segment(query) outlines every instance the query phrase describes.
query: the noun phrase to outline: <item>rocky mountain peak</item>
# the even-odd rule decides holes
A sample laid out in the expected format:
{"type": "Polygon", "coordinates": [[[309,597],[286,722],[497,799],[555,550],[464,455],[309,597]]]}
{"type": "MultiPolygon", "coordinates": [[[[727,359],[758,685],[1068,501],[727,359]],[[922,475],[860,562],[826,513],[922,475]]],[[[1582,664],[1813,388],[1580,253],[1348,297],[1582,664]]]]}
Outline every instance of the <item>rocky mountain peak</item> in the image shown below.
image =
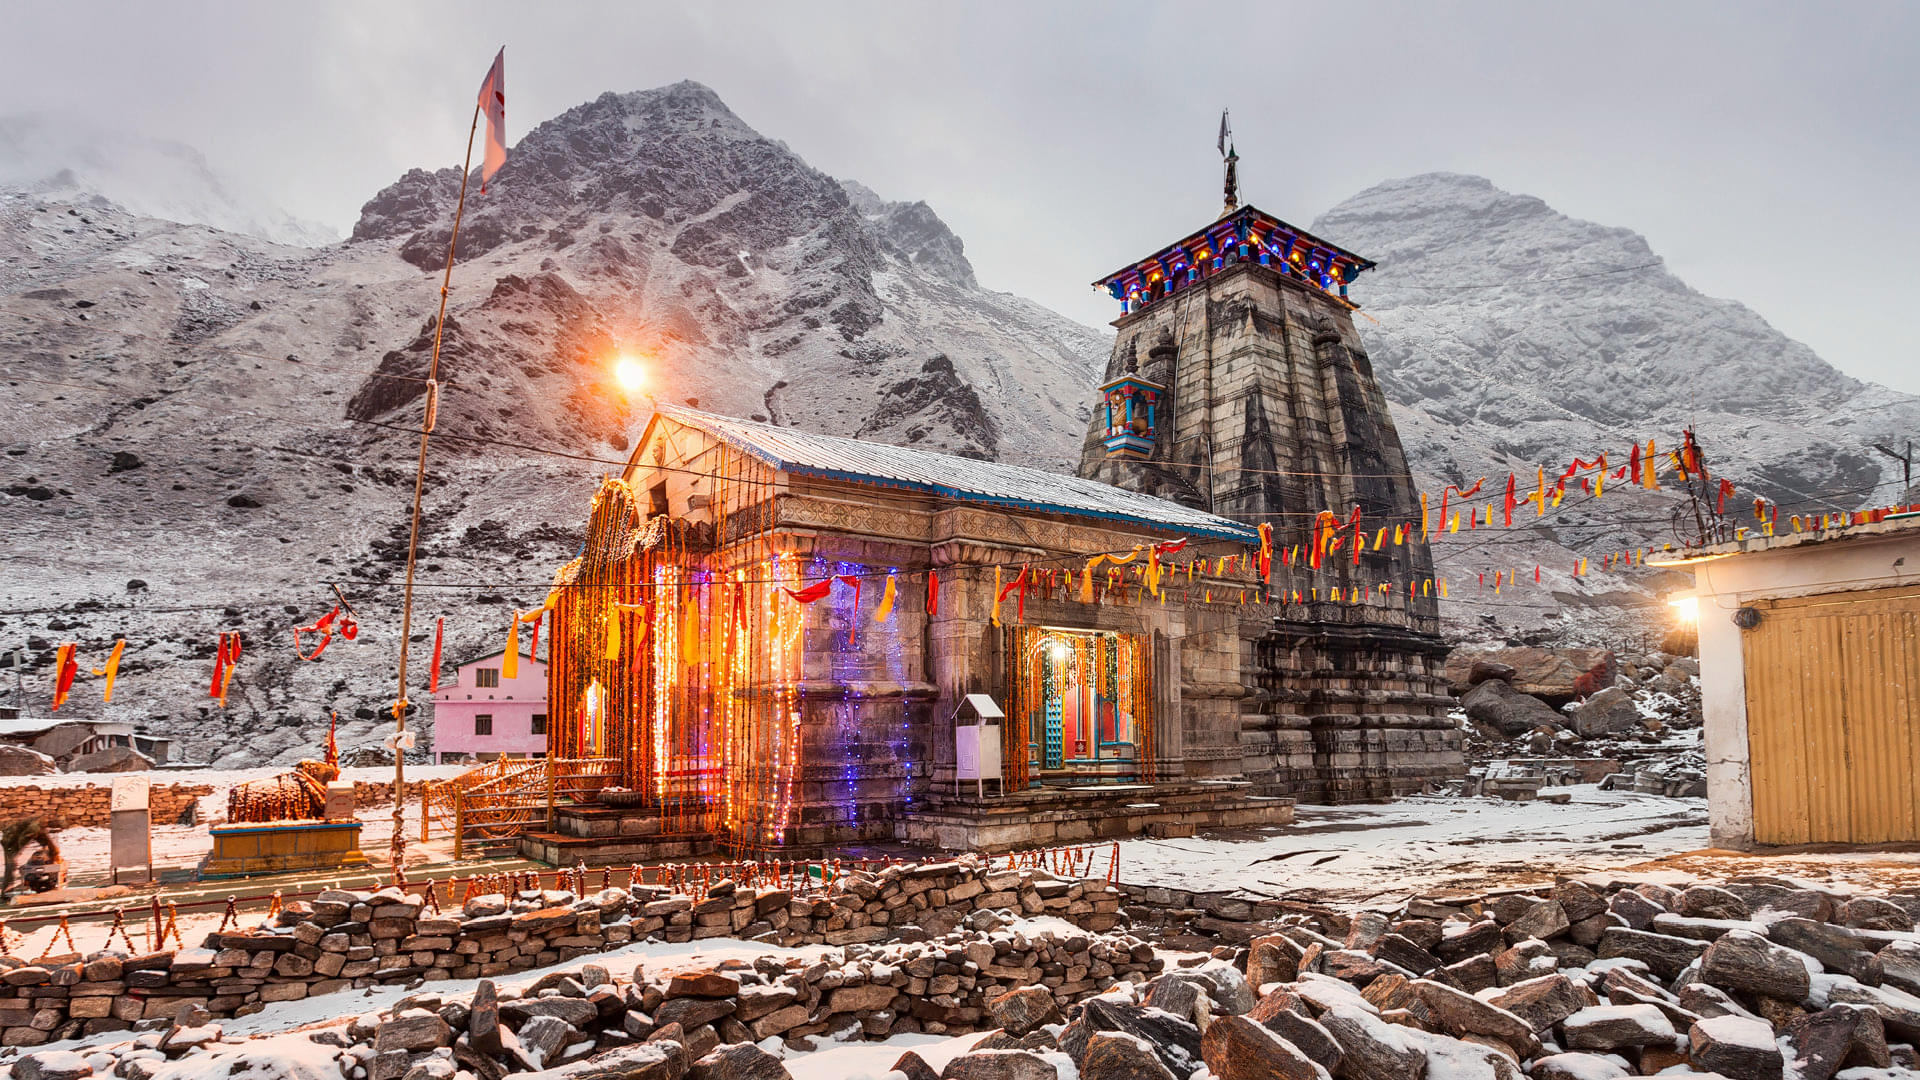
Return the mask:
{"type": "Polygon", "coordinates": [[[965,289],[975,289],[979,286],[972,267],[965,255],[963,243],[924,201],[890,203],[856,181],[842,180],[841,184],[855,210],[862,214],[875,229],[885,250],[931,275],[965,289]]]}
{"type": "MultiPolygon", "coordinates": [[[[1566,216],[1539,198],[1504,190],[1483,177],[1431,173],[1382,182],[1333,207],[1312,224],[1314,232],[1379,262],[1353,290],[1366,318],[1359,327],[1416,471],[1428,488],[1550,467],[1654,439],[1669,450],[1683,429],[1694,429],[1710,460],[1744,492],[1778,499],[1783,515],[1883,504],[1899,494],[1870,444],[1912,428],[1920,419],[1916,399],[1848,377],[1738,302],[1705,296],[1674,274],[1639,232],[1566,216]]],[[[1565,566],[1578,554],[1674,541],[1670,504],[1625,492],[1603,506],[1568,507],[1526,535],[1494,545],[1481,538],[1445,537],[1436,547],[1443,574],[1565,566]]],[[[1539,593],[1544,610],[1583,592],[1629,587],[1619,578],[1562,579],[1565,591],[1539,593]]]]}

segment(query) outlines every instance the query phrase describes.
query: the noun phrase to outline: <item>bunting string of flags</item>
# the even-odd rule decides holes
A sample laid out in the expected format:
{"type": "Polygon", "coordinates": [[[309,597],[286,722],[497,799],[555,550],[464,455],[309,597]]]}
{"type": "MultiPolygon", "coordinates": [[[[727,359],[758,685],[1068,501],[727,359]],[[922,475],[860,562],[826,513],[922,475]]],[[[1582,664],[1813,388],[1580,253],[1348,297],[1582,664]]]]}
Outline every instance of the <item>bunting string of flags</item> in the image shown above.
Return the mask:
{"type": "MultiPolygon", "coordinates": [[[[1134,545],[1129,551],[1094,554],[1073,570],[1023,564],[1009,581],[1006,566],[994,566],[990,624],[1003,626],[1006,600],[1013,599],[1012,619],[1024,624],[1029,595],[1083,602],[1167,602],[1177,588],[1179,602],[1292,604],[1393,602],[1403,594],[1398,581],[1275,584],[1275,570],[1323,572],[1340,555],[1345,568],[1361,566],[1361,554],[1461,530],[1514,526],[1516,511],[1531,505],[1535,519],[1560,506],[1570,485],[1597,500],[1613,485],[1660,491],[1662,474],[1687,482],[1698,479],[1716,517],[1724,517],[1740,491],[1730,478],[1710,475],[1689,431],[1675,450],[1659,451],[1656,439],[1631,443],[1623,459],[1600,452],[1591,459],[1576,457],[1551,477],[1545,467],[1536,468],[1529,493],[1516,472],[1488,496],[1484,476],[1469,485],[1447,484],[1436,501],[1421,492],[1419,521],[1368,521],[1359,505],[1342,514],[1322,509],[1304,538],[1284,542],[1270,522],[1257,526],[1257,548],[1240,554],[1176,557],[1189,549],[1188,539],[1134,545]],[[1470,500],[1489,497],[1483,508],[1470,500]]],[[[898,612],[900,577],[925,573],[925,611],[930,617],[941,612],[941,573],[933,569],[833,575],[783,592],[801,606],[829,597],[836,583],[850,590],[848,644],[857,642],[863,576],[884,577],[880,601],[870,615],[874,623],[889,623],[898,612]]],[[[1733,538],[1814,532],[1878,523],[1893,513],[1920,512],[1920,506],[1888,506],[1867,510],[1789,515],[1782,524],[1778,505],[1763,496],[1751,497],[1752,525],[1733,527],[1733,538]]],[[[319,661],[335,636],[351,641],[359,634],[354,611],[342,600],[310,625],[293,627],[295,655],[303,661],[319,661]]],[[[537,657],[541,625],[560,597],[555,589],[537,609],[512,612],[500,674],[517,679],[520,627],[529,623],[531,653],[537,657]]],[[[240,632],[219,633],[208,694],[224,708],[244,648],[240,632]]],[[[1577,558],[1565,572],[1570,579],[1640,567],[1656,549],[1642,547],[1577,558]]],[[[636,633],[645,641],[655,598],[639,604],[612,603],[606,626],[606,656],[616,658],[627,648],[622,615],[641,613],[636,633]]],[[[1479,591],[1500,596],[1530,577],[1532,587],[1548,586],[1547,568],[1535,563],[1529,576],[1521,567],[1497,567],[1473,573],[1479,591]]],[[[78,642],[58,645],[54,664],[52,709],[67,703],[80,670],[78,642]]],[[[701,621],[698,602],[688,587],[679,635],[687,663],[697,663],[701,621]]],[[[87,669],[102,680],[102,700],[111,703],[127,639],[116,639],[102,667],[87,669]]],[[[1449,579],[1430,575],[1405,581],[1406,599],[1449,598],[1454,594],[1449,579]]],[[[436,624],[428,690],[438,691],[445,618],[436,624]]],[[[745,582],[722,582],[736,586],[728,632],[744,618],[745,582]]]]}

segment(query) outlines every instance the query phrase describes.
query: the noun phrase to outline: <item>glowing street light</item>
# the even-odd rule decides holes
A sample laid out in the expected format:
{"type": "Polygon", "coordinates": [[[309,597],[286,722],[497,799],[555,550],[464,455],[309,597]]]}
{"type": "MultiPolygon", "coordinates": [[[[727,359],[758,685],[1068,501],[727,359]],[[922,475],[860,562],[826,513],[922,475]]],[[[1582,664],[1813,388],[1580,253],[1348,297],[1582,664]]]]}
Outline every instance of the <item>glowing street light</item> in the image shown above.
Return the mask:
{"type": "Polygon", "coordinates": [[[639,390],[645,383],[645,370],[639,359],[623,353],[615,362],[613,371],[615,379],[622,389],[630,393],[639,390]]]}

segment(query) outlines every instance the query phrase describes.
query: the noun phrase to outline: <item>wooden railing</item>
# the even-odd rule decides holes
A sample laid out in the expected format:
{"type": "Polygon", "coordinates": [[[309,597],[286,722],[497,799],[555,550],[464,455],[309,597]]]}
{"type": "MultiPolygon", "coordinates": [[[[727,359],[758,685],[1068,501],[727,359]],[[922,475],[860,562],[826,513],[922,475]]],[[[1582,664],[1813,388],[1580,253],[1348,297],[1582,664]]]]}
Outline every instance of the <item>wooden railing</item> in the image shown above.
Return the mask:
{"type": "Polygon", "coordinates": [[[470,843],[511,840],[537,824],[551,829],[554,806],[560,802],[571,802],[608,785],[615,778],[616,758],[564,759],[501,759],[481,764],[449,780],[426,784],[422,801],[421,841],[429,840],[436,826],[454,839],[454,858],[463,858],[470,843]]]}
{"type": "Polygon", "coordinates": [[[550,759],[546,779],[546,812],[550,829],[555,805],[560,801],[579,802],[613,783],[617,776],[618,759],[609,757],[570,759],[550,759]]]}

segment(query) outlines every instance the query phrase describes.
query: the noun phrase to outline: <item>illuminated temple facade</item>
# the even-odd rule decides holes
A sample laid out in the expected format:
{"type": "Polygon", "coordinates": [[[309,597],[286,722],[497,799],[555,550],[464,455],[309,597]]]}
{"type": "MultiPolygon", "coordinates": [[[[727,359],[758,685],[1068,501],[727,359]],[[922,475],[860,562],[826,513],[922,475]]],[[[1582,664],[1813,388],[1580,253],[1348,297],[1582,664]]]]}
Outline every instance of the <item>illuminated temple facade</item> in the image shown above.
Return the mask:
{"type": "Polygon", "coordinates": [[[551,830],[521,837],[521,851],[552,863],[615,863],[706,854],[808,856],[886,840],[995,851],[1132,834],[1183,835],[1197,827],[1286,823],[1295,799],[1337,802],[1393,797],[1465,773],[1438,666],[1444,655],[1418,493],[1351,316],[1349,286],[1371,263],[1248,206],[1100,282],[1124,305],[1076,477],[848,439],[672,407],[656,411],[622,475],[606,479],[592,502],[582,555],[556,575],[549,674],[549,763],[566,791],[609,785],[596,799],[559,808],[551,830]],[[1347,542],[1310,559],[1327,516],[1337,516],[1347,542]],[[1407,529],[1405,544],[1355,544],[1381,527],[1407,529]]]}
{"type": "Polygon", "coordinates": [[[1240,759],[1236,606],[1256,592],[1258,531],[1243,523],[1081,478],[664,407],[654,415],[622,476],[605,480],[592,502],[583,554],[559,572],[553,594],[549,744],[556,768],[596,768],[638,808],[564,810],[557,832],[528,837],[522,849],[551,861],[623,862],[655,855],[795,853],[894,839],[991,850],[1141,831],[1155,814],[1229,826],[1287,820],[1292,806],[1245,783],[1193,783],[1240,759]],[[956,785],[956,716],[968,695],[986,695],[1004,709],[998,774],[956,785]],[[1137,782],[1155,782],[1161,806],[1143,809],[1137,782]]]}
{"type": "Polygon", "coordinates": [[[1115,343],[1083,446],[1080,475],[1253,525],[1269,524],[1290,552],[1325,510],[1339,515],[1347,543],[1316,566],[1304,557],[1275,566],[1274,593],[1306,602],[1241,608],[1237,625],[1240,685],[1221,688],[1239,714],[1239,737],[1218,762],[1191,766],[1247,777],[1302,798],[1337,802],[1387,797],[1464,773],[1464,757],[1438,668],[1444,657],[1436,598],[1417,585],[1434,577],[1421,503],[1386,403],[1354,324],[1349,286],[1374,263],[1250,206],[1231,206],[1216,222],[1094,283],[1121,304],[1115,343]],[[1407,543],[1353,544],[1403,525],[1411,526],[1407,543]],[[1350,603],[1357,589],[1369,602],[1350,603]]]}

